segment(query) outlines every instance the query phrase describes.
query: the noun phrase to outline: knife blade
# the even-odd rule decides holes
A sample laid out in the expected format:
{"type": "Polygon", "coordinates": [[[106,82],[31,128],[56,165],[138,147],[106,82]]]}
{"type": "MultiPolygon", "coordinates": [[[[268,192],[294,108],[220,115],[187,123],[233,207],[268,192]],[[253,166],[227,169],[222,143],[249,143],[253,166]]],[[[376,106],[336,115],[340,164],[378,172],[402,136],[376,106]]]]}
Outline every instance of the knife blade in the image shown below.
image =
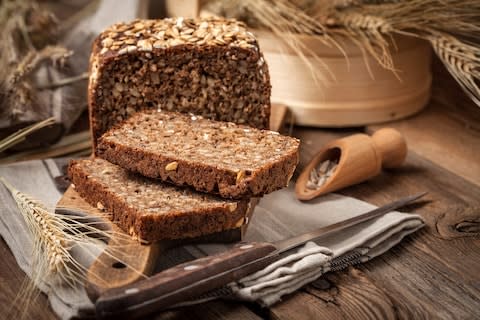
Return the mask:
{"type": "Polygon", "coordinates": [[[264,242],[240,243],[228,251],[187,262],[161,272],[147,279],[123,287],[111,289],[102,294],[95,303],[97,317],[105,319],[136,318],[164,309],[179,302],[191,299],[206,292],[242,278],[265,267],[279,258],[281,254],[298,247],[309,241],[315,240],[378,217],[408,204],[424,196],[426,192],[403,198],[358,216],[290,238],[272,243],[264,242]]]}

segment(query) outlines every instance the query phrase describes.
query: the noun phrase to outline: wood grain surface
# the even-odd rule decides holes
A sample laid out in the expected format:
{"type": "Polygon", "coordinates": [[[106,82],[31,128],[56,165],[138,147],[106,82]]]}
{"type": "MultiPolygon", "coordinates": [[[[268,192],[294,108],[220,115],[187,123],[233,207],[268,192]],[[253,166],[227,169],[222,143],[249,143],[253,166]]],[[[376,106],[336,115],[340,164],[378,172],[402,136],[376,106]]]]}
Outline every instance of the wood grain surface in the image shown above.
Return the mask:
{"type": "MultiPolygon", "coordinates": [[[[406,137],[410,149],[404,166],[398,169],[383,171],[380,175],[365,183],[342,190],[340,193],[381,205],[408,193],[428,191],[426,198],[431,201],[421,206],[410,206],[404,210],[420,213],[426,219],[427,227],[409,237],[386,253],[365,264],[340,272],[330,273],[286,298],[269,309],[261,309],[256,305],[217,301],[160,313],[154,319],[256,319],[261,318],[284,319],[478,319],[480,305],[480,189],[480,109],[467,99],[456,84],[439,64],[435,62],[433,96],[426,110],[412,118],[379,126],[337,130],[324,130],[301,127],[295,128],[294,135],[302,139],[300,170],[323,145],[332,139],[358,132],[373,132],[384,126],[395,127],[406,137]]],[[[0,246],[1,261],[0,266],[0,310],[9,307],[22,280],[23,275],[2,239],[0,246]]],[[[53,313],[42,295],[33,307],[35,316],[31,319],[54,319],[53,313]]]]}

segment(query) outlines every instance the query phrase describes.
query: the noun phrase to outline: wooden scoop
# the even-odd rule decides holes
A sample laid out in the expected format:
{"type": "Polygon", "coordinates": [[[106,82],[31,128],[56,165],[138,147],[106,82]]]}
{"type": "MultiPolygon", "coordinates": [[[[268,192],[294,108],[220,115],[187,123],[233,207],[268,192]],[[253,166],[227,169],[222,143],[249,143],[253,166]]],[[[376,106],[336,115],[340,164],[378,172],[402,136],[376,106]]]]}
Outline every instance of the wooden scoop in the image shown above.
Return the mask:
{"type": "Polygon", "coordinates": [[[102,223],[108,229],[115,231],[107,244],[110,248],[99,255],[90,267],[87,273],[86,290],[90,300],[95,301],[104,292],[109,289],[124,286],[150,276],[154,270],[157,260],[161,254],[174,247],[191,243],[228,243],[240,241],[245,233],[255,206],[258,202],[258,198],[252,198],[250,208],[246,215],[246,223],[237,228],[209,235],[194,238],[179,240],[164,240],[149,244],[141,244],[136,240],[128,236],[114,223],[107,218],[105,213],[92,206],[82,199],[74,189],[70,186],[56,206],[56,211],[65,214],[79,213],[90,217],[102,223]],[[113,256],[107,252],[115,252],[113,256]]]}
{"type": "Polygon", "coordinates": [[[305,168],[297,180],[295,189],[298,200],[310,200],[318,196],[328,193],[362,182],[379,174],[382,168],[392,168],[399,167],[405,160],[407,153],[407,147],[405,139],[397,130],[390,128],[383,128],[374,133],[371,137],[365,134],[357,134],[336,140],[329,143],[319,151],[305,168]],[[322,185],[317,188],[308,188],[307,183],[310,178],[310,173],[327,159],[338,163],[337,167],[322,185]]]}

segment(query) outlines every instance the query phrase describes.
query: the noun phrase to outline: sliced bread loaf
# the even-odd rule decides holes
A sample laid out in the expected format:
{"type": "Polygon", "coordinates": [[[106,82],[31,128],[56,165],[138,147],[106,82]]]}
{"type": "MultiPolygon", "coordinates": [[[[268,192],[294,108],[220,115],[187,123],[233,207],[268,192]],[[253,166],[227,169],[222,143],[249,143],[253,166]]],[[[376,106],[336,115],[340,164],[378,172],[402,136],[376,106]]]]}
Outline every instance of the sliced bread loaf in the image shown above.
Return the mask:
{"type": "Polygon", "coordinates": [[[169,18],[162,20],[136,20],[126,23],[115,24],[100,34],[94,43],[90,60],[89,99],[89,108],[94,146],[99,137],[113,125],[127,118],[136,111],[143,108],[155,108],[198,114],[212,119],[242,123],[265,129],[269,127],[270,105],[270,93],[271,89],[268,69],[255,38],[241,22],[220,18],[196,19],[169,18]]]}
{"type": "Polygon", "coordinates": [[[136,175],[102,159],[95,158],[76,161],[72,161],[69,166],[69,176],[76,190],[87,202],[96,207],[112,214],[111,219],[115,222],[126,232],[139,240],[148,242],[165,239],[176,239],[194,237],[210,234],[239,227],[246,222],[246,218],[253,209],[249,200],[231,201],[183,188],[179,188],[136,175]]]}
{"type": "Polygon", "coordinates": [[[210,120],[197,116],[165,111],[147,110],[135,114],[123,123],[111,129],[98,140],[97,155],[124,168],[141,174],[147,177],[156,178],[179,185],[188,185],[199,191],[218,194],[226,198],[238,198],[257,197],[284,187],[288,184],[298,162],[298,151],[299,143],[297,139],[266,130],[261,130],[233,123],[210,120]]]}

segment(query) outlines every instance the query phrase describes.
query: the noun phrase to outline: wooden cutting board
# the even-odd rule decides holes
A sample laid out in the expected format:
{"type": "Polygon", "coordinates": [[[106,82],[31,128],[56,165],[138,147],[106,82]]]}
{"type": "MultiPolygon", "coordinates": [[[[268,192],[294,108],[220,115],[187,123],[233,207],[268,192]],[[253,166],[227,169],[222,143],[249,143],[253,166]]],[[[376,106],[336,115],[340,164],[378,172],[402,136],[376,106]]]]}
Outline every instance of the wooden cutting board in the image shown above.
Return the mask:
{"type": "MultiPolygon", "coordinates": [[[[113,222],[108,219],[105,213],[92,206],[82,199],[76,191],[70,186],[57,204],[56,209],[57,213],[87,215],[99,222],[103,229],[113,230],[112,236],[108,241],[107,248],[97,258],[90,267],[87,274],[87,292],[91,300],[95,301],[105,290],[126,285],[149,276],[153,271],[158,257],[165,251],[173,247],[193,243],[208,243],[213,242],[227,243],[240,241],[247,229],[248,223],[238,228],[196,238],[180,240],[166,240],[148,244],[142,244],[127,235],[113,222]]],[[[258,202],[257,198],[251,200],[252,204],[246,215],[246,222],[250,221],[255,206],[258,202]]]]}
{"type": "MultiPolygon", "coordinates": [[[[57,204],[55,212],[64,213],[76,213],[85,214],[99,221],[104,228],[115,231],[113,235],[108,241],[107,248],[98,257],[91,266],[87,274],[87,292],[91,300],[95,301],[105,290],[126,285],[149,276],[154,270],[155,264],[159,256],[169,248],[190,243],[199,243],[216,242],[227,243],[241,240],[248,226],[248,222],[259,199],[252,199],[253,204],[247,215],[247,223],[238,228],[202,237],[185,240],[177,240],[161,241],[150,244],[141,244],[137,241],[125,236],[115,236],[115,234],[125,234],[118,226],[107,218],[105,213],[92,206],[82,199],[76,191],[70,186],[57,204]],[[115,252],[115,259],[106,252],[115,252]]],[[[272,112],[270,122],[271,130],[283,132],[288,122],[292,120],[287,107],[283,105],[272,105],[272,112]]]]}

